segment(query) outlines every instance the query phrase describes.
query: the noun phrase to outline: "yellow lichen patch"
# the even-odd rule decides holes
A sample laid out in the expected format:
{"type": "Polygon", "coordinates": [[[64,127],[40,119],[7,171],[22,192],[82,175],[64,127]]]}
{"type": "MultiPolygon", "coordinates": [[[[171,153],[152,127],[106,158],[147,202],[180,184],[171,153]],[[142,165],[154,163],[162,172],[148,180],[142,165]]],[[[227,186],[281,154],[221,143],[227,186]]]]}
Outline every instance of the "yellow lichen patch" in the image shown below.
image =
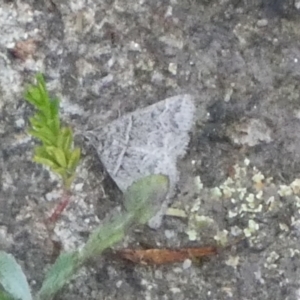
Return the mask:
{"type": "Polygon", "coordinates": [[[223,231],[219,231],[214,237],[214,241],[215,240],[222,246],[223,246],[227,245],[228,241],[228,231],[226,230],[221,230],[223,231]]]}
{"type": "Polygon", "coordinates": [[[295,179],[290,185],[290,186],[292,189],[294,194],[298,194],[296,195],[300,194],[300,179],[295,179]]]}

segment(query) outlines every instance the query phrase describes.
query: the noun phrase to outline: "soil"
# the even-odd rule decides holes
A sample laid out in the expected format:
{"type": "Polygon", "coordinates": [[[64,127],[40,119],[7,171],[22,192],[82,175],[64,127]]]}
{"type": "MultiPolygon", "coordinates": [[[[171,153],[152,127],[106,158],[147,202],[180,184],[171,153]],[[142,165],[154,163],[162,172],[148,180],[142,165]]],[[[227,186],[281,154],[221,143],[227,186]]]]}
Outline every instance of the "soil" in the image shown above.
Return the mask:
{"type": "Polygon", "coordinates": [[[107,216],[122,206],[122,195],[101,165],[94,150],[87,145],[81,134],[86,130],[102,126],[124,114],[157,102],[171,96],[187,93],[193,95],[197,107],[196,120],[187,154],[178,164],[181,175],[177,193],[171,206],[185,213],[185,217],[165,216],[162,227],[155,231],[145,227],[130,234],[118,247],[139,247],[146,242],[153,247],[181,247],[235,243],[214,256],[199,263],[182,263],[160,266],[137,265],[107,258],[98,258],[80,271],[54,299],[179,299],[244,299],[265,300],[300,299],[300,242],[300,187],[300,100],[299,96],[300,62],[300,3],[295,0],[189,0],[149,1],[145,0],[67,1],[0,1],[0,176],[0,249],[13,254],[22,266],[34,293],[39,289],[46,272],[55,259],[53,245],[43,222],[60,198],[61,188],[58,178],[32,161],[33,149],[36,142],[27,135],[28,120],[34,111],[22,97],[26,86],[38,71],[45,73],[48,89],[61,99],[62,120],[74,128],[77,143],[83,150],[83,156],[74,185],[72,201],[56,225],[55,234],[65,251],[81,247],[90,233],[107,216]],[[235,244],[241,236],[246,238],[235,244]]]}

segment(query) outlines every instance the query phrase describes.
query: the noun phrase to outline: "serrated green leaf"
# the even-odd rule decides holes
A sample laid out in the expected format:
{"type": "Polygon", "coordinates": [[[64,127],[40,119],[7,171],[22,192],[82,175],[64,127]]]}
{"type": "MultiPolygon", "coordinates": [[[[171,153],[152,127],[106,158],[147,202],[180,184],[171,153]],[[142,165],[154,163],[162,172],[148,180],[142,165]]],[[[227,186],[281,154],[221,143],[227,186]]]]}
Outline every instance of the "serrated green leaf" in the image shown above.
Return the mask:
{"type": "Polygon", "coordinates": [[[26,100],[33,105],[37,110],[34,116],[30,118],[31,130],[29,130],[29,134],[38,139],[43,144],[44,148],[36,150],[34,160],[51,168],[51,170],[61,176],[65,185],[69,187],[74,177],[75,170],[79,161],[80,155],[80,149],[73,149],[73,133],[70,127],[61,127],[59,116],[59,99],[50,97],[46,87],[46,83],[42,74],[38,74],[36,77],[36,84],[28,87],[25,96],[26,100]]]}
{"type": "Polygon", "coordinates": [[[29,87],[26,92],[24,96],[24,97],[28,102],[37,107],[41,106],[42,104],[42,99],[41,99],[39,90],[34,87],[29,87]]]}
{"type": "MultiPolygon", "coordinates": [[[[64,151],[70,150],[73,142],[73,133],[71,129],[72,128],[67,127],[63,127],[61,131],[62,132],[61,134],[63,138],[62,149],[66,150],[64,151]]],[[[69,158],[68,156],[68,160],[69,162],[69,158]]]]}
{"type": "Polygon", "coordinates": [[[45,113],[40,112],[36,112],[36,114],[32,117],[28,120],[30,120],[30,123],[34,129],[35,127],[40,128],[41,128],[45,127],[44,123],[45,125],[47,122],[47,117],[43,114],[45,113]]]}
{"type": "Polygon", "coordinates": [[[72,152],[68,162],[68,169],[75,170],[75,169],[77,166],[80,159],[81,152],[79,148],[75,148],[72,152]]]}
{"type": "Polygon", "coordinates": [[[67,168],[67,163],[65,155],[62,149],[55,147],[51,146],[47,146],[46,149],[47,152],[54,158],[58,165],[62,167],[63,168],[67,168]]]}
{"type": "Polygon", "coordinates": [[[58,134],[56,142],[56,146],[61,149],[63,149],[64,140],[65,138],[62,134],[61,132],[60,134],[58,134]]]}
{"type": "Polygon", "coordinates": [[[29,86],[25,94],[25,99],[30,103],[37,107],[37,108],[42,109],[47,105],[48,99],[48,94],[46,88],[44,77],[43,78],[42,74],[38,74],[36,77],[37,82],[36,85],[29,86]]]}
{"type": "Polygon", "coordinates": [[[55,167],[51,168],[51,170],[61,176],[63,179],[64,181],[67,177],[67,170],[64,168],[58,167],[55,167]]]}
{"type": "Polygon", "coordinates": [[[58,168],[60,167],[53,161],[53,160],[42,157],[35,155],[33,159],[36,163],[39,163],[49,167],[53,169],[58,168]]]}
{"type": "Polygon", "coordinates": [[[33,129],[31,130],[29,130],[29,134],[30,134],[38,139],[47,145],[56,145],[56,142],[57,138],[54,134],[48,127],[44,126],[45,127],[39,126],[41,127],[36,126],[31,128],[33,129]]]}
{"type": "MultiPolygon", "coordinates": [[[[52,135],[55,136],[56,139],[57,137],[60,133],[60,123],[58,115],[56,117],[52,117],[47,119],[46,125],[50,130],[52,135]]],[[[56,146],[56,143],[55,144],[56,146]]]]}
{"type": "Polygon", "coordinates": [[[72,131],[71,129],[67,127],[63,127],[60,131],[60,132],[57,138],[57,147],[58,147],[64,150],[67,160],[69,160],[69,156],[66,154],[70,154],[70,150],[72,145],[73,140],[73,136],[72,131]]]}
{"type": "Polygon", "coordinates": [[[53,100],[52,98],[49,104],[50,104],[50,112],[53,119],[57,116],[58,116],[59,112],[59,104],[60,102],[58,98],[54,98],[53,100]]]}
{"type": "Polygon", "coordinates": [[[6,292],[14,298],[20,300],[32,300],[32,298],[29,286],[25,276],[20,266],[16,261],[13,256],[3,251],[0,251],[0,283],[3,287],[6,292]]]}
{"type": "Polygon", "coordinates": [[[134,183],[129,187],[125,193],[125,198],[124,205],[127,211],[135,215],[137,219],[135,220],[141,224],[146,224],[155,214],[161,206],[162,201],[163,201],[167,194],[169,189],[169,180],[167,176],[163,175],[150,175],[139,180],[134,183]]]}
{"type": "Polygon", "coordinates": [[[72,252],[70,253],[62,253],[58,258],[54,264],[47,273],[46,277],[38,294],[38,300],[51,300],[54,296],[72,277],[80,266],[78,258],[78,252],[72,252]]]}

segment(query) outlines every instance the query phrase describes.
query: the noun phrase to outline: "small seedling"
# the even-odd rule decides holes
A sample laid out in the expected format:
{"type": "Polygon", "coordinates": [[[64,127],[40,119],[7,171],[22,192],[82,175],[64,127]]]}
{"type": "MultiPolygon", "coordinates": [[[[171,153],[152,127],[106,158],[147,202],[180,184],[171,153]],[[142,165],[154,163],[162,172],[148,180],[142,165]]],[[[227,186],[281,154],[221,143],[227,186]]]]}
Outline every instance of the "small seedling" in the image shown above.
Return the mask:
{"type": "Polygon", "coordinates": [[[125,193],[125,205],[132,209],[125,212],[95,229],[82,249],[71,252],[67,252],[61,253],[55,263],[50,268],[40,290],[35,297],[32,297],[28,283],[22,270],[12,255],[0,251],[0,300],[52,300],[60,289],[67,284],[77,271],[88,261],[92,258],[102,254],[104,250],[111,247],[122,240],[128,232],[131,227],[138,224],[145,224],[155,213],[151,204],[157,200],[157,197],[162,198],[166,196],[169,186],[169,182],[167,177],[162,175],[150,175],[132,184],[125,193]]]}
{"type": "MultiPolygon", "coordinates": [[[[167,176],[161,175],[150,175],[133,183],[124,193],[124,205],[126,211],[95,229],[82,249],[61,253],[55,263],[49,270],[39,292],[33,298],[29,285],[21,268],[12,255],[0,250],[0,300],[52,300],[58,292],[86,262],[122,240],[132,226],[139,224],[145,224],[157,212],[154,203],[162,201],[166,196],[169,190],[169,180],[167,176]]],[[[38,83],[29,87],[25,94],[25,99],[35,107],[36,113],[30,120],[31,129],[29,133],[41,142],[35,149],[34,161],[48,167],[55,173],[61,177],[64,190],[64,197],[49,220],[54,222],[66,206],[70,198],[70,189],[80,157],[80,150],[73,147],[73,131],[68,127],[61,126],[59,115],[59,99],[51,98],[48,94],[43,76],[39,74],[36,78],[38,83]]]]}
{"type": "Polygon", "coordinates": [[[63,190],[63,194],[61,202],[48,220],[54,223],[70,201],[70,188],[75,176],[76,169],[80,159],[80,149],[74,147],[73,136],[73,132],[70,127],[62,126],[59,115],[59,98],[51,98],[47,90],[44,78],[42,74],[38,74],[36,77],[36,84],[28,87],[24,96],[27,101],[32,104],[36,111],[33,117],[30,118],[30,127],[29,134],[36,138],[39,141],[40,145],[35,147],[33,160],[49,168],[62,179],[63,190]]]}

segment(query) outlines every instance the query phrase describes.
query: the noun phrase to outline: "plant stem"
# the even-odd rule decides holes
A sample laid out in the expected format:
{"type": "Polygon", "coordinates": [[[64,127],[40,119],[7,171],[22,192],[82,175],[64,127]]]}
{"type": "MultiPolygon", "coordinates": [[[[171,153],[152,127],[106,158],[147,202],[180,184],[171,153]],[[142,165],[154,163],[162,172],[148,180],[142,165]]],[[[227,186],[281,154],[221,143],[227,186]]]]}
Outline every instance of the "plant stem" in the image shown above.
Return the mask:
{"type": "Polygon", "coordinates": [[[47,223],[56,223],[58,219],[61,215],[69,203],[71,199],[71,192],[68,190],[64,189],[63,192],[62,197],[60,201],[57,206],[56,206],[54,211],[51,215],[47,220],[47,223]]]}

